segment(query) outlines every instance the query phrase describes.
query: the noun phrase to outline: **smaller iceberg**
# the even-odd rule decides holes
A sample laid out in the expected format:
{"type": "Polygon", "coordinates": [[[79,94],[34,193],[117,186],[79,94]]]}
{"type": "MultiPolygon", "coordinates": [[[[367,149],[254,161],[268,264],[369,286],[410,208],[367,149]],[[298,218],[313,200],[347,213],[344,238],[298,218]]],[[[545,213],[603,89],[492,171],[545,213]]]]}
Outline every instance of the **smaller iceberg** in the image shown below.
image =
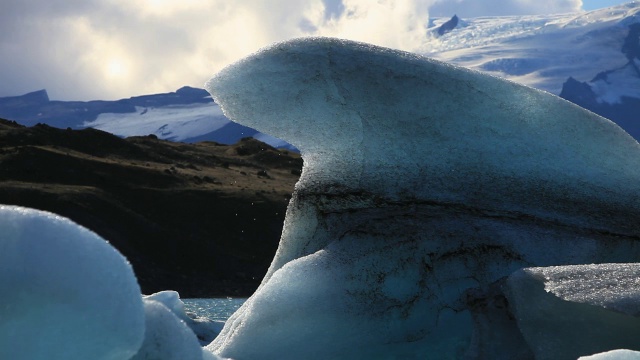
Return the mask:
{"type": "Polygon", "coordinates": [[[533,353],[536,359],[572,359],[613,349],[627,349],[640,350],[640,276],[640,264],[605,264],[543,267],[522,269],[511,275],[508,280],[507,298],[520,330],[533,353]]]}
{"type": "Polygon", "coordinates": [[[213,360],[221,358],[202,348],[199,341],[208,342],[219,332],[220,324],[202,319],[188,317],[176,292],[167,291],[144,297],[140,293],[140,288],[129,262],[114,248],[99,236],[67,219],[51,213],[21,207],[0,205],[0,326],[0,359],[23,360],[45,359],[50,360],[135,360],[142,359],[165,360],[213,360]]]}
{"type": "Polygon", "coordinates": [[[180,319],[168,308],[162,303],[158,301],[146,298],[143,299],[145,312],[146,324],[145,340],[138,352],[131,360],[145,360],[149,359],[168,360],[208,360],[213,358],[211,353],[201,348],[197,338],[185,322],[180,319]]]}
{"type": "Polygon", "coordinates": [[[224,326],[224,322],[222,321],[211,320],[207,318],[198,317],[196,314],[185,312],[185,305],[181,300],[177,291],[166,290],[143,297],[143,300],[148,301],[155,301],[161,303],[171,311],[174,315],[188,326],[198,339],[200,345],[207,345],[218,335],[224,326]]]}
{"type": "Polygon", "coordinates": [[[578,360],[640,360],[640,352],[636,351],[633,351],[625,349],[617,349],[619,350],[614,350],[589,356],[584,356],[579,358],[578,360]]]}
{"type": "Polygon", "coordinates": [[[141,346],[145,330],[145,318],[139,286],[129,263],[118,251],[96,234],[62,217],[50,213],[18,207],[0,205],[0,295],[0,359],[12,359],[119,360],[132,358],[141,346]]]}

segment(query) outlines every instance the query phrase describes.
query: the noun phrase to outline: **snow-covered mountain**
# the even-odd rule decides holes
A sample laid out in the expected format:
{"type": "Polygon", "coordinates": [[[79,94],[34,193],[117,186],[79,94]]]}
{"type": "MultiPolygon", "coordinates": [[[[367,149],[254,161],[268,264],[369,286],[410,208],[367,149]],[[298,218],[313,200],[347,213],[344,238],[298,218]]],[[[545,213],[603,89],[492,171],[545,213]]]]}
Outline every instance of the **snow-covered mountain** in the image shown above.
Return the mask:
{"type": "Polygon", "coordinates": [[[640,139],[640,76],[638,69],[640,52],[640,1],[589,12],[539,16],[487,17],[459,20],[456,27],[439,36],[438,32],[449,19],[433,19],[430,26],[431,39],[425,43],[421,51],[425,55],[448,62],[485,72],[553,93],[612,120],[636,138],[640,139]]]}
{"type": "MultiPolygon", "coordinates": [[[[433,37],[425,43],[421,51],[424,55],[466,67],[491,73],[511,80],[556,94],[560,93],[563,84],[570,76],[582,81],[591,79],[599,72],[619,67],[625,64],[627,60],[621,49],[629,30],[629,25],[640,22],[640,3],[632,2],[626,4],[589,12],[551,15],[490,17],[484,17],[460,20],[456,28],[439,37],[433,37]]],[[[434,19],[431,26],[434,30],[449,19],[434,19]]]]}
{"type": "MultiPolygon", "coordinates": [[[[492,74],[559,95],[616,122],[634,137],[640,140],[640,124],[636,115],[640,110],[640,58],[629,55],[640,48],[637,30],[632,30],[640,21],[640,2],[632,2],[619,6],[588,12],[551,15],[462,18],[434,18],[430,20],[424,42],[418,52],[430,57],[492,74]]],[[[44,90],[17,97],[0,98],[0,117],[15,120],[25,125],[33,125],[39,122],[62,128],[74,128],[93,127],[122,136],[154,134],[160,138],[186,142],[210,140],[228,144],[250,135],[277,147],[288,147],[285,142],[229,121],[204,90],[185,87],[173,93],[140,96],[114,101],[67,102],[50,100],[44,90]]]]}
{"type": "Polygon", "coordinates": [[[114,101],[51,101],[45,89],[20,96],[0,98],[0,117],[13,120],[28,126],[43,123],[60,128],[80,129],[90,127],[106,131],[123,137],[153,134],[162,139],[185,142],[195,142],[208,140],[226,144],[232,144],[245,137],[254,137],[275,147],[292,147],[283,141],[260,133],[255,130],[230,121],[223,115],[221,110],[204,89],[184,87],[175,92],[140,96],[114,101]]]}

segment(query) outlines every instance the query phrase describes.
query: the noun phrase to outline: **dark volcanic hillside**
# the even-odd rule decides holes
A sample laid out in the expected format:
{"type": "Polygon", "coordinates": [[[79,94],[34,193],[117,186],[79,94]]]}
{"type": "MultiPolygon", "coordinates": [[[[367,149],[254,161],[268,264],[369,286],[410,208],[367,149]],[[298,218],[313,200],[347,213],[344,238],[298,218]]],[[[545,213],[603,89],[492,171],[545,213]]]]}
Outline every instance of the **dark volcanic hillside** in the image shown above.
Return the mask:
{"type": "Polygon", "coordinates": [[[257,287],[276,250],[289,197],[300,173],[302,161],[298,154],[277,150],[250,137],[230,146],[209,142],[186,144],[159,140],[154,137],[135,137],[123,139],[98,130],[63,130],[43,125],[26,127],[0,119],[0,204],[20,205],[54,212],[67,217],[94,231],[109,241],[132,262],[144,294],[166,289],[178,290],[183,297],[248,295],[257,287]]]}

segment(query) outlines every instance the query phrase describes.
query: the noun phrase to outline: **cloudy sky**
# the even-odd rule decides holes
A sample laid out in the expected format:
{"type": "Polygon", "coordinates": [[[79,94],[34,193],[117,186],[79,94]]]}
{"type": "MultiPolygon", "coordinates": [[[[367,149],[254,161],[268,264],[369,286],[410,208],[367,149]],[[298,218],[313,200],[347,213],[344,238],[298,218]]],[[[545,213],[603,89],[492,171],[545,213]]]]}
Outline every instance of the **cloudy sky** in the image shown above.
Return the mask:
{"type": "Polygon", "coordinates": [[[424,35],[424,26],[430,16],[451,16],[455,13],[464,18],[479,16],[537,14],[581,11],[613,5],[626,1],[583,0],[205,0],[2,0],[0,15],[0,96],[17,95],[44,88],[53,100],[119,99],[137,95],[173,91],[184,85],[201,87],[210,76],[227,64],[271,43],[295,37],[317,35],[342,37],[410,51],[415,50],[424,35]]]}

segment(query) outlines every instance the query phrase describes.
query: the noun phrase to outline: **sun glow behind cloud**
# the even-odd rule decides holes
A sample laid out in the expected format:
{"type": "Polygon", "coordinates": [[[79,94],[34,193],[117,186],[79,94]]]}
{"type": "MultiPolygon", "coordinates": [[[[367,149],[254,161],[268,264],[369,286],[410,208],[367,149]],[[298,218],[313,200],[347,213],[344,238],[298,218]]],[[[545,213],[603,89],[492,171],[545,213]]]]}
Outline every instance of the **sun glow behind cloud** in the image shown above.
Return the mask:
{"type": "Polygon", "coordinates": [[[497,10],[524,13],[556,12],[581,9],[581,0],[538,1],[526,0],[290,0],[247,0],[231,2],[226,0],[91,0],[34,0],[37,4],[26,5],[22,0],[6,0],[0,20],[0,50],[8,61],[0,70],[0,78],[5,79],[0,90],[0,96],[13,95],[46,87],[52,98],[74,100],[113,99],[148,93],[172,91],[184,85],[201,86],[212,74],[231,62],[274,42],[302,36],[336,36],[411,51],[419,51],[426,41],[425,26],[433,9],[439,9],[447,14],[455,9],[468,9],[468,16],[497,10]]]}
{"type": "Polygon", "coordinates": [[[129,72],[127,67],[121,59],[112,59],[107,62],[106,73],[107,77],[114,79],[123,78],[127,76],[129,72]]]}
{"type": "Polygon", "coordinates": [[[174,0],[140,0],[138,1],[129,1],[121,2],[120,6],[129,6],[136,9],[142,16],[150,16],[171,17],[175,14],[181,12],[200,11],[206,11],[210,10],[211,1],[195,0],[182,0],[178,1],[174,0]]]}

